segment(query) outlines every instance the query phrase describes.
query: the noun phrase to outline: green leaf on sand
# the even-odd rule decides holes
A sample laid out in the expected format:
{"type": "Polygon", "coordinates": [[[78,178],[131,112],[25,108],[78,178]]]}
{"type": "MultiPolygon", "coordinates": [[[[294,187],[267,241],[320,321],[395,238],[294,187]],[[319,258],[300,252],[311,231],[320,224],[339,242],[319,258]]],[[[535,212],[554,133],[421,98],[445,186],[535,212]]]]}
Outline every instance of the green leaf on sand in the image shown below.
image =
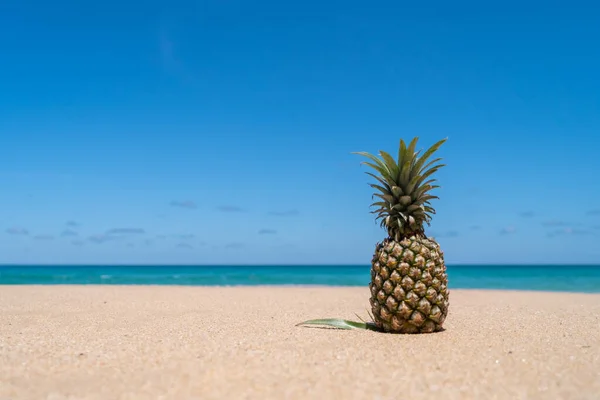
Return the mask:
{"type": "Polygon", "coordinates": [[[317,325],[334,327],[335,328],[348,330],[353,329],[364,329],[368,330],[381,331],[376,325],[372,323],[362,322],[358,322],[340,319],[332,318],[327,318],[325,319],[315,319],[306,321],[296,324],[296,326],[305,325],[317,325]]]}

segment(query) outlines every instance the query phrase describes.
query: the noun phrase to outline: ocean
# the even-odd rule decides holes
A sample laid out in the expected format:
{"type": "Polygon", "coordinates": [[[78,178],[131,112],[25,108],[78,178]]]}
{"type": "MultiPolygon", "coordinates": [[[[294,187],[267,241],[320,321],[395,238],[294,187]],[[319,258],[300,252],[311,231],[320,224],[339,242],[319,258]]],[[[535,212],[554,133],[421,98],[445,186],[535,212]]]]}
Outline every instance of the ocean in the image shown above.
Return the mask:
{"type": "MultiPolygon", "coordinates": [[[[367,286],[370,279],[370,266],[317,265],[251,266],[132,266],[85,266],[32,266],[0,265],[0,285],[39,284],[45,285],[66,284],[137,285],[197,285],[220,286],[257,285],[315,285],[338,286],[367,286]]],[[[579,265],[448,265],[449,289],[496,289],[600,293],[600,266],[579,265]]]]}

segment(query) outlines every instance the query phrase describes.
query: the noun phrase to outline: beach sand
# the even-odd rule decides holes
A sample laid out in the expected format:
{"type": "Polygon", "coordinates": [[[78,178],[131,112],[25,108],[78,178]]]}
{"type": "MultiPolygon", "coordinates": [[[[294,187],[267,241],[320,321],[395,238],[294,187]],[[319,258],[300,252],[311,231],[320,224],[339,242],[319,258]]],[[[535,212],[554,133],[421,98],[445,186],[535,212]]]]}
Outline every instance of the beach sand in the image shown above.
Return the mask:
{"type": "Polygon", "coordinates": [[[506,399],[600,399],[600,295],[556,293],[450,290],[450,311],[443,333],[417,335],[394,335],[361,330],[339,330],[293,326],[297,323],[310,318],[339,317],[357,320],[355,313],[367,319],[368,288],[214,287],[108,286],[0,286],[0,399],[318,399],[506,399]]]}

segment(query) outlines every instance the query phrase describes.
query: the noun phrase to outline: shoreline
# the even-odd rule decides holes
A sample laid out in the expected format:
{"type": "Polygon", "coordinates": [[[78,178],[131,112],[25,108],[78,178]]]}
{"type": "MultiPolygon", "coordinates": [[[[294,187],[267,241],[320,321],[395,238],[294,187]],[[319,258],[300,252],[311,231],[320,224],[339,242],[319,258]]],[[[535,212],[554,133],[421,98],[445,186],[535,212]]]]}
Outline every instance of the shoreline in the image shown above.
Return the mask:
{"type": "Polygon", "coordinates": [[[445,399],[495,398],[500,399],[528,398],[533,399],[564,398],[595,399],[600,390],[600,331],[593,328],[600,326],[600,294],[466,289],[450,289],[450,310],[442,332],[417,335],[399,335],[360,330],[340,330],[295,325],[308,319],[327,318],[368,319],[368,287],[205,286],[125,285],[3,285],[0,290],[0,399],[56,398],[99,399],[275,398],[306,399],[318,395],[326,399],[349,398],[397,398],[400,393],[414,399],[430,399],[443,393],[445,399]]]}
{"type": "MultiPolygon", "coordinates": [[[[351,267],[314,266],[305,268],[270,266],[244,266],[227,268],[206,266],[178,267],[156,266],[123,267],[119,266],[90,266],[86,267],[70,266],[52,266],[4,267],[0,266],[0,285],[129,285],[221,287],[272,286],[301,287],[367,287],[371,278],[369,266],[351,267]]],[[[486,268],[464,267],[457,266],[455,269],[448,267],[449,286],[451,290],[499,290],[572,293],[600,293],[600,268],[589,266],[551,268],[502,266],[486,268]]]]}
{"type": "MultiPolygon", "coordinates": [[[[63,288],[76,287],[104,288],[117,287],[127,288],[140,287],[173,288],[199,288],[203,289],[222,288],[255,288],[259,289],[280,288],[305,288],[309,289],[313,288],[324,289],[368,289],[368,283],[363,285],[340,285],[318,284],[246,284],[221,285],[213,284],[208,285],[192,284],[173,284],[169,283],[163,284],[139,283],[127,284],[119,283],[115,284],[109,283],[104,284],[94,283],[87,284],[77,283],[70,284],[60,283],[26,283],[10,284],[0,283],[0,288],[7,287],[59,287],[63,288]]],[[[493,288],[468,288],[460,287],[454,288],[449,285],[449,291],[472,292],[500,292],[537,294],[541,293],[566,294],[600,295],[600,288],[598,292],[582,291],[555,290],[535,289],[515,289],[493,288]]]]}
{"type": "MultiPolygon", "coordinates": [[[[197,267],[201,268],[220,267],[248,267],[252,268],[261,267],[342,267],[370,267],[370,263],[362,264],[331,264],[327,263],[323,264],[281,264],[277,263],[255,264],[198,264],[194,263],[186,264],[169,264],[165,263],[151,264],[144,263],[136,264],[122,264],[118,263],[114,264],[98,263],[63,263],[36,263],[32,264],[8,263],[0,263],[0,268],[7,267],[100,267],[161,267],[197,267]]],[[[530,264],[510,263],[446,263],[446,267],[480,267],[484,268],[491,267],[529,267],[540,268],[571,267],[600,267],[600,263],[577,263],[573,264],[555,263],[528,263],[530,264]]]]}

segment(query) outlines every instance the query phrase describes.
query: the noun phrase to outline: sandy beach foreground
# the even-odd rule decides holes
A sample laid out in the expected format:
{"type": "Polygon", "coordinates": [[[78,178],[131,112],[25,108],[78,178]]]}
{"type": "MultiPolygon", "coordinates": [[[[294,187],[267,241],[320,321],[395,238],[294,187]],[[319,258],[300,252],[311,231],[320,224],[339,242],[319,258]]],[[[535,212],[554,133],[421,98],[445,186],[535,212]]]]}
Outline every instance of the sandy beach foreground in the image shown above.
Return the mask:
{"type": "Polygon", "coordinates": [[[367,318],[368,288],[205,287],[43,286],[0,286],[0,399],[289,399],[372,399],[530,399],[600,399],[600,295],[486,291],[451,291],[451,307],[444,332],[425,335],[392,335],[360,330],[351,331],[293,326],[309,318],[340,317],[357,320],[355,313],[367,318]]]}

